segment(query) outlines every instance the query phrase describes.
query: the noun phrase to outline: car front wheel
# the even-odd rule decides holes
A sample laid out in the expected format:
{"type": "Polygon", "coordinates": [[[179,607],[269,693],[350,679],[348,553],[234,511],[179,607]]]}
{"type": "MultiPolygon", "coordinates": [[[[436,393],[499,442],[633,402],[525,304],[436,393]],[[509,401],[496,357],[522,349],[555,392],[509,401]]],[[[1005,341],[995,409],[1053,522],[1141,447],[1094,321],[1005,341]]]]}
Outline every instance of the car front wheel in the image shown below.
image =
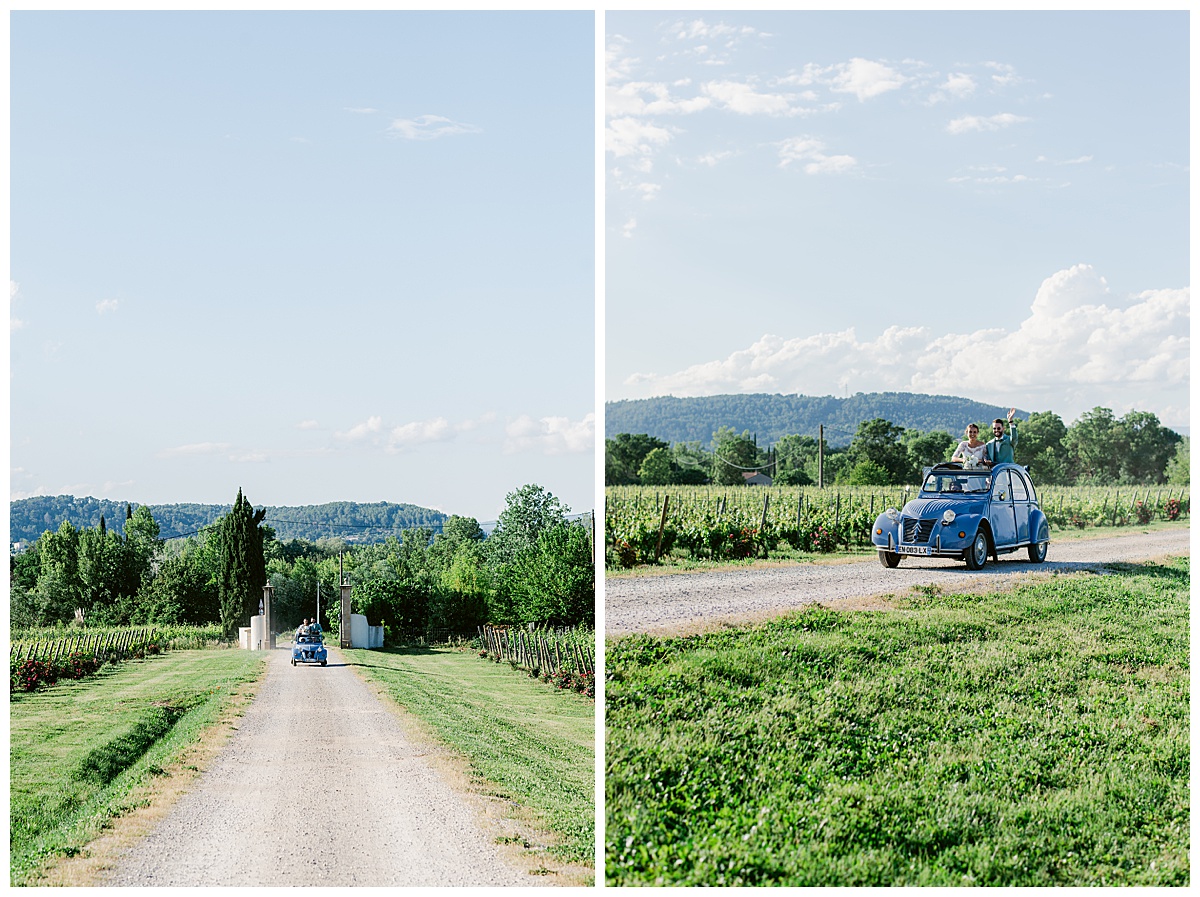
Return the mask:
{"type": "Polygon", "coordinates": [[[894,568],[898,566],[901,560],[901,556],[897,553],[881,549],[878,552],[879,559],[882,565],[887,568],[894,568]]]}
{"type": "Polygon", "coordinates": [[[1048,548],[1048,542],[1040,542],[1028,545],[1028,554],[1029,560],[1033,563],[1042,563],[1046,559],[1048,548]]]}
{"type": "Polygon", "coordinates": [[[972,570],[980,570],[985,566],[988,554],[988,540],[986,534],[981,527],[977,532],[971,545],[966,551],[965,560],[968,568],[972,570]]]}

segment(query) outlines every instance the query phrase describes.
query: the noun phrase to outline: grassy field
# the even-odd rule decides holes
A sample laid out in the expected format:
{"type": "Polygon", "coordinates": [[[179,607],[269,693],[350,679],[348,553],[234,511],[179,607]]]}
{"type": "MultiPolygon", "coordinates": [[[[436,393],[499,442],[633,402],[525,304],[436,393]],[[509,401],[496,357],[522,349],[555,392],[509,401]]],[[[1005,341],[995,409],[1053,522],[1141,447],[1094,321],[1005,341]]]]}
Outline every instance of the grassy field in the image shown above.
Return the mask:
{"type": "Polygon", "coordinates": [[[436,738],[463,756],[484,788],[532,810],[542,827],[554,835],[557,842],[550,850],[563,861],[595,866],[595,702],[568,691],[561,691],[512,670],[509,665],[483,661],[473,652],[444,648],[413,648],[385,650],[342,650],[348,661],[367,679],[379,685],[400,707],[420,720],[436,738]]]}
{"type": "Polygon", "coordinates": [[[1067,574],[1001,594],[961,596],[928,590],[914,592],[899,611],[842,613],[814,607],[768,625],[670,641],[640,636],[610,642],[607,650],[606,878],[609,885],[846,885],[1038,886],[1189,885],[1189,561],[1183,558],[1164,565],[1124,565],[1113,575],[1067,574]]]}
{"type": "Polygon", "coordinates": [[[262,675],[263,656],[246,651],[190,650],[158,655],[106,667],[93,679],[61,682],[49,689],[13,695],[10,705],[10,882],[14,885],[37,885],[41,869],[58,858],[72,856],[107,827],[110,820],[131,810],[137,789],[178,761],[203,730],[212,725],[232,697],[262,675]]]}

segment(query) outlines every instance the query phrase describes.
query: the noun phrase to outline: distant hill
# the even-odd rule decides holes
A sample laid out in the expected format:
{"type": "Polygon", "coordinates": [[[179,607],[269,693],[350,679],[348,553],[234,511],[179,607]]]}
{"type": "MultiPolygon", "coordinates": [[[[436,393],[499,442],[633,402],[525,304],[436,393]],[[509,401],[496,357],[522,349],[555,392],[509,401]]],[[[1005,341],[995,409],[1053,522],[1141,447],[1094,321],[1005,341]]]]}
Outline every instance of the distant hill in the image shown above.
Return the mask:
{"type": "MultiPolygon", "coordinates": [[[[381,542],[389,535],[399,536],[404,529],[421,526],[439,533],[447,514],[411,504],[334,502],[325,504],[288,507],[267,507],[265,523],[273,529],[280,540],[299,538],[311,541],[334,536],[353,542],[381,542]]],[[[31,542],[48,529],[56,531],[63,520],[69,520],[76,528],[97,526],[102,514],[108,527],[123,532],[126,502],[66,495],[33,497],[10,502],[10,541],[31,542]]],[[[232,505],[184,504],[148,505],[160,529],[163,539],[191,535],[230,511],[232,505]]]]}
{"type": "MultiPolygon", "coordinates": [[[[723,425],[757,434],[758,445],[764,448],[789,434],[817,436],[819,426],[824,424],[826,441],[832,448],[850,444],[860,422],[882,417],[898,425],[923,431],[944,430],[958,437],[969,422],[978,422],[986,431],[991,420],[1006,416],[1009,409],[958,397],[891,392],[885,393],[861,393],[845,398],[771,394],[744,394],[686,398],[668,396],[610,402],[605,404],[605,436],[610,439],[619,433],[644,433],[671,443],[697,441],[709,447],[714,430],[723,425]]],[[[1018,420],[1029,415],[1018,409],[1018,420]]]]}

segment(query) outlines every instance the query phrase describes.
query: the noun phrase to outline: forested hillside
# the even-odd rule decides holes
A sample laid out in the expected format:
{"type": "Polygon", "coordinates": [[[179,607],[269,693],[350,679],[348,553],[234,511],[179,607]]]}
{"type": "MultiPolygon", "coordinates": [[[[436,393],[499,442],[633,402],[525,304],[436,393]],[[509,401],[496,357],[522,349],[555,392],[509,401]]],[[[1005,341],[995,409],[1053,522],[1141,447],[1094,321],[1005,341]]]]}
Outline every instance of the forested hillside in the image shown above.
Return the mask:
{"type": "MultiPolygon", "coordinates": [[[[748,394],[685,398],[667,396],[605,403],[605,438],[613,438],[620,433],[644,433],[670,443],[697,441],[709,447],[715,431],[722,426],[754,434],[762,447],[793,433],[815,437],[822,423],[827,444],[833,447],[850,445],[861,421],[883,418],[901,427],[926,432],[940,430],[959,435],[968,422],[987,423],[1006,414],[1009,409],[958,397],[888,392],[884,393],[861,393],[845,398],[772,394],[748,394]]],[[[1018,409],[1019,418],[1028,417],[1022,409],[1018,409]]]]}
{"type": "MultiPolygon", "coordinates": [[[[265,522],[281,540],[296,538],[312,541],[327,537],[339,537],[348,542],[372,543],[381,542],[389,535],[398,537],[406,528],[423,527],[440,533],[446,514],[411,504],[332,502],[319,505],[268,507],[265,522]]],[[[64,519],[79,529],[98,526],[102,514],[108,527],[122,533],[127,513],[127,502],[68,496],[39,496],[10,502],[10,542],[32,542],[47,530],[56,531],[64,519]]],[[[179,503],[147,506],[160,528],[161,538],[166,539],[194,534],[230,511],[231,505],[179,503]]],[[[135,510],[139,505],[132,502],[129,507],[135,510]]]]}

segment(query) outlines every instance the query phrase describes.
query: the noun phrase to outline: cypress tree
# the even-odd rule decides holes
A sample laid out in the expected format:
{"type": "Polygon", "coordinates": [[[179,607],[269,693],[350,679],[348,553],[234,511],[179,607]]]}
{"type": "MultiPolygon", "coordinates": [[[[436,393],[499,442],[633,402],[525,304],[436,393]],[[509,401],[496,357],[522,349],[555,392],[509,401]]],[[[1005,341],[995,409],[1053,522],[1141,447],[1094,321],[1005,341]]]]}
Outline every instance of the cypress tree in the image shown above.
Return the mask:
{"type": "Polygon", "coordinates": [[[258,604],[266,578],[263,550],[263,533],[260,525],[265,516],[265,510],[255,511],[240,489],[231,512],[221,519],[219,528],[221,549],[218,580],[221,621],[225,638],[233,639],[239,627],[249,624],[249,618],[257,612],[258,604]]]}

